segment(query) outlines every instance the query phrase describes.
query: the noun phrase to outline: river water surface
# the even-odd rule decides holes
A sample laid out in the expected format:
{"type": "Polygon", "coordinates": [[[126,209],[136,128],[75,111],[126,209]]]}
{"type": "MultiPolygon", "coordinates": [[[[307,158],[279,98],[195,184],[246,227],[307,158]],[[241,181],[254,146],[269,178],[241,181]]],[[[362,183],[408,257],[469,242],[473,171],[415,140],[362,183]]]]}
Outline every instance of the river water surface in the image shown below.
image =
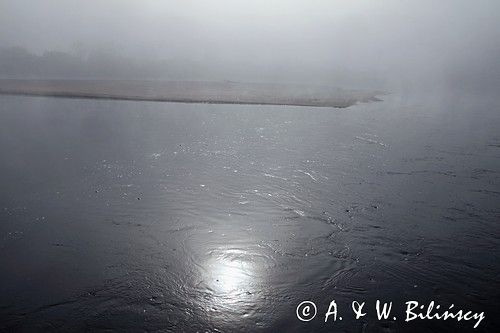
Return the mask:
{"type": "Polygon", "coordinates": [[[475,331],[494,331],[499,294],[500,198],[500,114],[498,101],[461,96],[413,99],[387,94],[382,102],[363,104],[344,109],[277,106],[214,105],[0,96],[0,330],[103,330],[201,332],[276,332],[471,331],[474,321],[404,321],[404,303],[411,299],[485,313],[486,318],[475,331]],[[316,319],[304,323],[296,318],[296,306],[306,299],[314,302],[319,310],[316,319]],[[373,307],[377,299],[394,303],[394,318],[378,321],[373,307]],[[330,300],[336,300],[342,320],[323,322],[330,300]],[[355,321],[350,305],[353,300],[366,302],[366,316],[355,321]]]}

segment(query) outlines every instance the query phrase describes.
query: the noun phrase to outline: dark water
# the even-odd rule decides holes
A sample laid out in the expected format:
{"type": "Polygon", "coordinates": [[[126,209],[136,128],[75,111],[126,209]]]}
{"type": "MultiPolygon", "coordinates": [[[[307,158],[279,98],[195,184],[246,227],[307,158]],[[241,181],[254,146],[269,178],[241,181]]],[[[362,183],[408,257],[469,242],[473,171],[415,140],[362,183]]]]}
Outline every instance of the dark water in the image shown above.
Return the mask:
{"type": "Polygon", "coordinates": [[[485,312],[486,317],[475,331],[495,331],[498,320],[500,257],[500,111],[498,101],[461,96],[411,99],[385,95],[385,101],[342,109],[263,106],[180,104],[0,96],[0,330],[109,330],[193,332],[276,332],[471,331],[475,321],[433,320],[404,322],[405,301],[414,300],[427,304],[433,300],[447,309],[452,303],[459,309],[485,312]],[[307,323],[296,318],[296,306],[305,299],[317,303],[318,317],[307,323]],[[394,319],[377,321],[374,307],[376,299],[393,303],[394,319]],[[324,315],[331,300],[336,300],[342,321],[324,323],[324,315]],[[349,304],[354,300],[366,302],[366,317],[355,320],[349,304]]]}

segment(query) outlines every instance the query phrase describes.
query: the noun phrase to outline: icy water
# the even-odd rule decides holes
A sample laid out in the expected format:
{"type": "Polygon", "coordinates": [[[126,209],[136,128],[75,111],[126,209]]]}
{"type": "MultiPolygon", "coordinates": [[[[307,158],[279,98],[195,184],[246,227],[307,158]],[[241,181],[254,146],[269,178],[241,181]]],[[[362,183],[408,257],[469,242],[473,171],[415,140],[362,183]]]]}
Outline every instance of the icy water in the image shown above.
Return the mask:
{"type": "Polygon", "coordinates": [[[453,303],[457,309],[484,311],[486,317],[475,331],[494,331],[498,327],[500,219],[500,107],[493,99],[443,95],[438,98],[408,98],[388,94],[382,102],[359,105],[345,109],[267,106],[213,105],[0,96],[0,330],[102,330],[198,332],[394,332],[471,331],[475,321],[433,320],[404,322],[405,301],[414,300],[427,304],[433,300],[446,309],[453,303]],[[296,317],[297,305],[307,299],[317,304],[318,315],[307,323],[296,317]],[[390,319],[377,321],[375,300],[394,303],[390,319]],[[323,322],[330,301],[335,300],[343,320],[323,322]],[[355,321],[351,301],[365,302],[367,315],[355,321]]]}

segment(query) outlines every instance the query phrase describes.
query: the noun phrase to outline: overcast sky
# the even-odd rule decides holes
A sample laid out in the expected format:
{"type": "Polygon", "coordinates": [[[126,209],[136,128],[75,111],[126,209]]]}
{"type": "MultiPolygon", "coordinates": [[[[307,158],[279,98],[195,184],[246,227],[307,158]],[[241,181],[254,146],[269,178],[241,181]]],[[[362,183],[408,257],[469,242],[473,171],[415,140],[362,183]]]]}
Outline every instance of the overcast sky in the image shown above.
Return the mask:
{"type": "Polygon", "coordinates": [[[485,63],[499,69],[498,58],[500,51],[500,1],[424,0],[343,1],[295,0],[229,0],[225,1],[193,0],[144,0],[138,1],[116,0],[85,1],[69,0],[0,0],[0,46],[22,46],[40,54],[48,50],[75,51],[102,49],[140,59],[191,59],[209,66],[238,65],[249,69],[299,68],[303,70],[340,69],[347,71],[376,73],[380,75],[436,73],[462,67],[464,63],[485,63]]]}

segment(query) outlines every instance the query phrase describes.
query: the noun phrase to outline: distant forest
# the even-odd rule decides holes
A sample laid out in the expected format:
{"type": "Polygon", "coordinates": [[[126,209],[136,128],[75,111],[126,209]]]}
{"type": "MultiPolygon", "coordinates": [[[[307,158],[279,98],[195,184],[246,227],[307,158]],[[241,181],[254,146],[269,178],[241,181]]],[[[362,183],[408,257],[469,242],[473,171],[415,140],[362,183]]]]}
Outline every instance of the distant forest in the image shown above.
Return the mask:
{"type": "Polygon", "coordinates": [[[7,78],[102,78],[125,79],[152,79],[169,78],[176,79],[193,78],[200,75],[203,69],[195,63],[186,60],[174,59],[159,61],[141,61],[120,56],[114,53],[97,51],[81,55],[57,51],[49,51],[39,55],[30,52],[26,49],[21,47],[12,47],[10,48],[0,48],[0,77],[7,78]]]}
{"type": "Polygon", "coordinates": [[[151,59],[136,59],[119,55],[115,52],[99,51],[77,53],[54,51],[48,51],[41,54],[36,54],[22,47],[12,47],[8,48],[0,48],[0,78],[33,79],[39,78],[44,79],[61,78],[70,79],[128,79],[188,81],[216,81],[231,80],[245,82],[293,82],[361,88],[366,87],[381,87],[380,79],[373,73],[356,72],[330,68],[301,68],[297,65],[291,69],[289,65],[243,64],[237,59],[230,63],[219,61],[197,61],[185,58],[151,59]]]}
{"type": "Polygon", "coordinates": [[[21,79],[118,79],[189,81],[219,81],[230,80],[244,82],[300,83],[337,86],[356,89],[366,88],[383,89],[420,87],[434,87],[442,85],[463,89],[487,90],[496,89],[500,84],[500,66],[494,66],[498,52],[490,52],[482,59],[455,61],[443,65],[439,72],[431,69],[416,72],[410,67],[405,74],[403,70],[395,75],[390,68],[383,72],[379,71],[373,72],[357,71],[353,69],[312,67],[298,66],[241,64],[237,58],[232,63],[212,61],[197,61],[186,58],[150,59],[138,59],[122,56],[115,52],[99,51],[74,53],[57,51],[48,51],[41,54],[36,54],[22,47],[0,48],[0,79],[12,78],[21,79]]]}

